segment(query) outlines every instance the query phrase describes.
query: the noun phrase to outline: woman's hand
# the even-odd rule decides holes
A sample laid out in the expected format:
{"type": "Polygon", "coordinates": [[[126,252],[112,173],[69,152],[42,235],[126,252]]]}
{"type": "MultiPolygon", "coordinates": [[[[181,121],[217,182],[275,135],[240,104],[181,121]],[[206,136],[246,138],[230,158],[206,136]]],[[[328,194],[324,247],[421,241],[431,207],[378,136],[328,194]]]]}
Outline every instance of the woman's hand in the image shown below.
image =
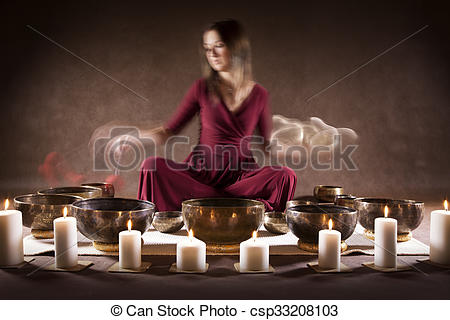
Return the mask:
{"type": "Polygon", "coordinates": [[[155,146],[163,145],[167,140],[173,133],[171,132],[163,126],[160,126],[155,128],[144,130],[141,131],[141,136],[147,138],[154,140],[155,146]]]}
{"type": "MultiPolygon", "coordinates": [[[[155,148],[159,146],[164,144],[166,141],[172,134],[171,132],[167,130],[162,126],[154,128],[143,130],[139,130],[140,143],[145,141],[147,144],[142,146],[155,148]],[[151,140],[153,142],[151,146],[147,143],[151,140]]],[[[114,153],[115,159],[124,159],[125,161],[129,158],[132,158],[134,155],[134,151],[131,145],[136,138],[128,135],[123,135],[115,138],[116,142],[120,147],[116,148],[114,153]]],[[[152,151],[156,153],[156,148],[152,151]]]]}

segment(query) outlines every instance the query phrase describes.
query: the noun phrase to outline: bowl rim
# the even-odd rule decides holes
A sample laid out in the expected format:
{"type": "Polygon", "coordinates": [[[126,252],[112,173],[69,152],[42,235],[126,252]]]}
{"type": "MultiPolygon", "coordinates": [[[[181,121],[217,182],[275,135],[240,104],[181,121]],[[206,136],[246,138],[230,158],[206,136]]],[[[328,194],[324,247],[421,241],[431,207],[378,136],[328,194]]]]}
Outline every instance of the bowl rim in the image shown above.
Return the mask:
{"type": "Polygon", "coordinates": [[[301,213],[306,214],[343,214],[341,213],[350,214],[356,214],[357,210],[356,209],[351,207],[343,206],[333,204],[329,203],[331,204],[302,204],[295,206],[290,207],[286,209],[286,213],[287,215],[288,211],[292,211],[301,213]],[[303,206],[314,207],[323,207],[325,206],[330,207],[330,206],[334,207],[338,209],[344,209],[347,211],[345,212],[326,212],[324,209],[324,212],[308,212],[296,210],[293,210],[294,208],[299,207],[305,207],[303,206]]]}
{"type": "Polygon", "coordinates": [[[137,213],[144,212],[150,210],[157,208],[156,207],[154,203],[147,200],[138,199],[130,198],[119,198],[113,197],[115,198],[107,197],[99,197],[97,198],[93,198],[81,199],[74,202],[70,205],[76,210],[83,210],[84,212],[103,213],[116,213],[120,211],[121,212],[137,213]],[[129,201],[130,200],[147,204],[151,205],[149,206],[151,207],[147,208],[136,210],[108,210],[94,209],[90,209],[78,207],[76,205],[82,202],[86,202],[99,201],[100,200],[117,201],[119,200],[121,201],[125,200],[129,201]]]}
{"type": "Polygon", "coordinates": [[[349,199],[355,200],[359,197],[349,194],[339,194],[334,197],[336,198],[338,198],[349,199]]]}
{"type": "Polygon", "coordinates": [[[265,211],[264,216],[267,217],[272,218],[276,218],[280,216],[282,217],[287,215],[286,214],[285,211],[265,211]]]}
{"type": "Polygon", "coordinates": [[[50,191],[62,189],[68,189],[72,188],[76,190],[77,189],[79,189],[79,192],[74,191],[76,192],[73,193],[78,193],[99,191],[103,191],[101,188],[92,186],[63,186],[61,187],[55,187],[43,189],[38,190],[36,193],[39,194],[59,194],[72,193],[70,192],[63,192],[47,193],[50,191]],[[84,189],[85,189],[85,191],[81,190],[84,189]]]}
{"type": "Polygon", "coordinates": [[[49,205],[56,206],[62,205],[60,206],[69,206],[73,203],[77,201],[83,200],[83,198],[79,196],[77,196],[66,194],[47,194],[31,193],[29,194],[19,195],[14,197],[14,203],[16,203],[26,205],[32,205],[45,206],[49,205]],[[37,197],[58,198],[70,198],[75,199],[75,201],[65,204],[44,204],[32,203],[21,200],[18,199],[23,197],[37,197]]]}
{"type": "Polygon", "coordinates": [[[234,198],[218,197],[216,198],[200,198],[190,199],[182,201],[182,206],[202,207],[205,208],[245,208],[252,207],[261,206],[265,209],[264,203],[258,200],[243,198],[234,198]],[[194,205],[188,202],[200,201],[203,200],[243,200],[247,201],[252,202],[255,204],[251,206],[238,206],[240,205],[232,206],[216,206],[198,205],[194,205]]]}
{"type": "Polygon", "coordinates": [[[182,211],[174,210],[170,210],[166,211],[156,211],[155,214],[155,219],[156,217],[163,218],[173,218],[182,217],[182,211]],[[162,216],[159,214],[168,214],[168,216],[162,216]]]}
{"type": "Polygon", "coordinates": [[[112,183],[104,182],[91,182],[89,183],[81,183],[80,186],[85,187],[94,187],[107,185],[108,186],[113,186],[113,184],[112,183]]]}
{"type": "Polygon", "coordinates": [[[325,185],[317,185],[313,188],[316,189],[322,188],[325,189],[343,189],[343,187],[341,186],[325,185]]]}
{"type": "Polygon", "coordinates": [[[390,198],[370,197],[359,197],[355,199],[355,205],[357,202],[362,203],[372,204],[379,205],[389,205],[389,202],[398,202],[400,203],[395,203],[395,205],[424,205],[424,202],[410,199],[398,199],[390,198]],[[367,201],[368,200],[380,201],[379,203],[375,202],[367,201]]]}

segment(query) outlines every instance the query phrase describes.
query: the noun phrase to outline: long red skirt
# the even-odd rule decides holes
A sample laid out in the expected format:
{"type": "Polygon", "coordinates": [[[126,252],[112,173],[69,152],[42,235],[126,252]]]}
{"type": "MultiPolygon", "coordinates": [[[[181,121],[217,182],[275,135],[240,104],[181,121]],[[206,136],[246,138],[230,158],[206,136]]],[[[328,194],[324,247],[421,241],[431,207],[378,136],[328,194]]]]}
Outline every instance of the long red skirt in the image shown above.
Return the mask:
{"type": "Polygon", "coordinates": [[[205,170],[199,169],[198,165],[192,165],[192,152],[184,162],[177,162],[161,157],[153,156],[146,159],[141,166],[138,193],[138,198],[151,201],[156,205],[158,211],[166,211],[181,210],[181,202],[188,199],[214,197],[228,197],[254,199],[264,203],[266,211],[284,211],[286,202],[293,198],[297,182],[297,177],[294,171],[288,167],[278,166],[269,166],[259,167],[256,163],[250,164],[246,170],[234,170],[228,166],[219,170],[205,170]]]}

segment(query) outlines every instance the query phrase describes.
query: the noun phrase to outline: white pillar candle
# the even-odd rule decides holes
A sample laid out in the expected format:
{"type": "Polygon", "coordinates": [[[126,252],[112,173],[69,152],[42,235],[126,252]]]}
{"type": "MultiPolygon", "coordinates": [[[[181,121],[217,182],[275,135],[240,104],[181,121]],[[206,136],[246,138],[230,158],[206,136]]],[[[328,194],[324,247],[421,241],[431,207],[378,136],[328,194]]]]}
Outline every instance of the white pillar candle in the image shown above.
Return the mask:
{"type": "Polygon", "coordinates": [[[446,265],[450,265],[450,213],[448,210],[448,204],[447,199],[444,203],[445,210],[435,210],[431,212],[430,233],[430,261],[437,263],[446,265]]]}
{"type": "Polygon", "coordinates": [[[257,239],[257,233],[258,232],[254,231],[251,239],[244,241],[240,243],[240,267],[241,271],[265,271],[269,269],[269,247],[268,243],[261,241],[261,239],[257,239]]]}
{"type": "Polygon", "coordinates": [[[132,224],[130,219],[127,224],[129,229],[119,233],[119,264],[120,268],[129,269],[137,269],[141,267],[141,232],[137,230],[132,230],[132,224]]]}
{"type": "Polygon", "coordinates": [[[22,213],[17,210],[8,210],[9,200],[5,200],[5,210],[0,210],[0,266],[9,266],[19,264],[24,261],[23,252],[22,222],[22,213]]]}
{"type": "Polygon", "coordinates": [[[388,208],[389,207],[385,206],[384,211],[384,217],[380,217],[375,219],[375,229],[374,227],[375,235],[375,253],[374,262],[375,266],[386,268],[397,268],[397,220],[392,218],[388,218],[388,208]]]}
{"type": "Polygon", "coordinates": [[[332,221],[330,218],[329,223],[329,230],[319,230],[319,245],[318,260],[319,268],[328,270],[333,269],[340,270],[340,264],[341,242],[341,233],[336,230],[332,230],[332,221]]]}
{"type": "Polygon", "coordinates": [[[75,217],[67,217],[67,209],[65,206],[63,213],[63,217],[58,218],[53,221],[54,227],[54,236],[56,268],[70,268],[75,267],[78,263],[77,231],[77,223],[75,217]]]}
{"type": "Polygon", "coordinates": [[[177,244],[177,252],[176,261],[177,269],[187,271],[204,271],[206,267],[206,243],[198,239],[194,238],[192,229],[189,232],[188,239],[182,241],[177,244]]]}

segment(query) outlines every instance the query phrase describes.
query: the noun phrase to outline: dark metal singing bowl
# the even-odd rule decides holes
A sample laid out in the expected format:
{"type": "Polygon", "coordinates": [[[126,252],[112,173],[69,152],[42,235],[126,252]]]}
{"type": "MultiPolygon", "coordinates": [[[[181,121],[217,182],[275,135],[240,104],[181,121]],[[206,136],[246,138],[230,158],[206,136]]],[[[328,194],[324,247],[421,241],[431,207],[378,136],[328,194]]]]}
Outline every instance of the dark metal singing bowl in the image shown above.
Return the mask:
{"type": "Polygon", "coordinates": [[[264,217],[264,226],[266,230],[274,234],[285,234],[289,232],[289,229],[287,225],[285,212],[280,212],[273,211],[269,212],[265,212],[264,217]]]}
{"type": "Polygon", "coordinates": [[[386,204],[389,210],[388,216],[397,220],[397,233],[400,234],[407,233],[414,230],[419,226],[423,219],[425,208],[423,202],[411,200],[400,200],[381,198],[357,198],[355,201],[355,207],[358,212],[358,221],[365,229],[374,232],[374,222],[375,218],[384,216],[384,208],[386,204]]]}
{"type": "Polygon", "coordinates": [[[81,186],[85,186],[92,187],[100,188],[102,191],[102,197],[114,197],[115,191],[114,187],[112,184],[104,182],[95,182],[91,183],[85,183],[81,184],[81,186]]]}
{"type": "Polygon", "coordinates": [[[334,202],[336,205],[341,206],[349,207],[354,208],[354,203],[357,197],[350,195],[336,195],[334,202]]]}
{"type": "Polygon", "coordinates": [[[253,232],[259,229],[264,219],[264,205],[262,202],[255,200],[235,198],[204,198],[187,200],[182,202],[182,210],[184,222],[188,230],[192,229],[195,237],[209,244],[228,245],[238,244],[243,241],[251,238],[253,232]]]}
{"type": "Polygon", "coordinates": [[[101,197],[102,195],[102,189],[97,187],[85,186],[75,186],[71,187],[59,187],[40,190],[36,193],[41,194],[60,194],[78,196],[84,198],[92,198],[101,197]]]}
{"type": "Polygon", "coordinates": [[[22,212],[23,225],[37,230],[53,230],[53,221],[54,219],[62,216],[64,207],[70,208],[70,207],[73,202],[83,199],[80,197],[65,195],[54,195],[28,194],[15,197],[14,200],[14,208],[22,212]]]}
{"type": "Polygon", "coordinates": [[[157,231],[164,233],[173,233],[179,231],[183,227],[184,223],[182,213],[181,211],[162,211],[155,213],[153,221],[153,225],[157,231]]]}
{"type": "Polygon", "coordinates": [[[71,208],[73,215],[77,220],[77,226],[79,231],[90,240],[106,243],[118,243],[119,240],[118,235],[120,231],[127,230],[127,223],[130,218],[132,222],[132,229],[141,231],[143,234],[151,225],[155,210],[155,205],[151,202],[142,200],[119,198],[111,198],[96,198],[86,199],[74,202],[71,208]]]}
{"type": "Polygon", "coordinates": [[[353,233],[355,229],[357,221],[357,214],[356,210],[351,208],[327,204],[320,204],[316,205],[300,205],[292,207],[286,209],[286,217],[289,228],[302,242],[318,244],[318,235],[320,230],[329,228],[328,224],[330,217],[333,222],[333,230],[337,230],[341,232],[341,240],[344,240],[350,237],[353,233]]]}

